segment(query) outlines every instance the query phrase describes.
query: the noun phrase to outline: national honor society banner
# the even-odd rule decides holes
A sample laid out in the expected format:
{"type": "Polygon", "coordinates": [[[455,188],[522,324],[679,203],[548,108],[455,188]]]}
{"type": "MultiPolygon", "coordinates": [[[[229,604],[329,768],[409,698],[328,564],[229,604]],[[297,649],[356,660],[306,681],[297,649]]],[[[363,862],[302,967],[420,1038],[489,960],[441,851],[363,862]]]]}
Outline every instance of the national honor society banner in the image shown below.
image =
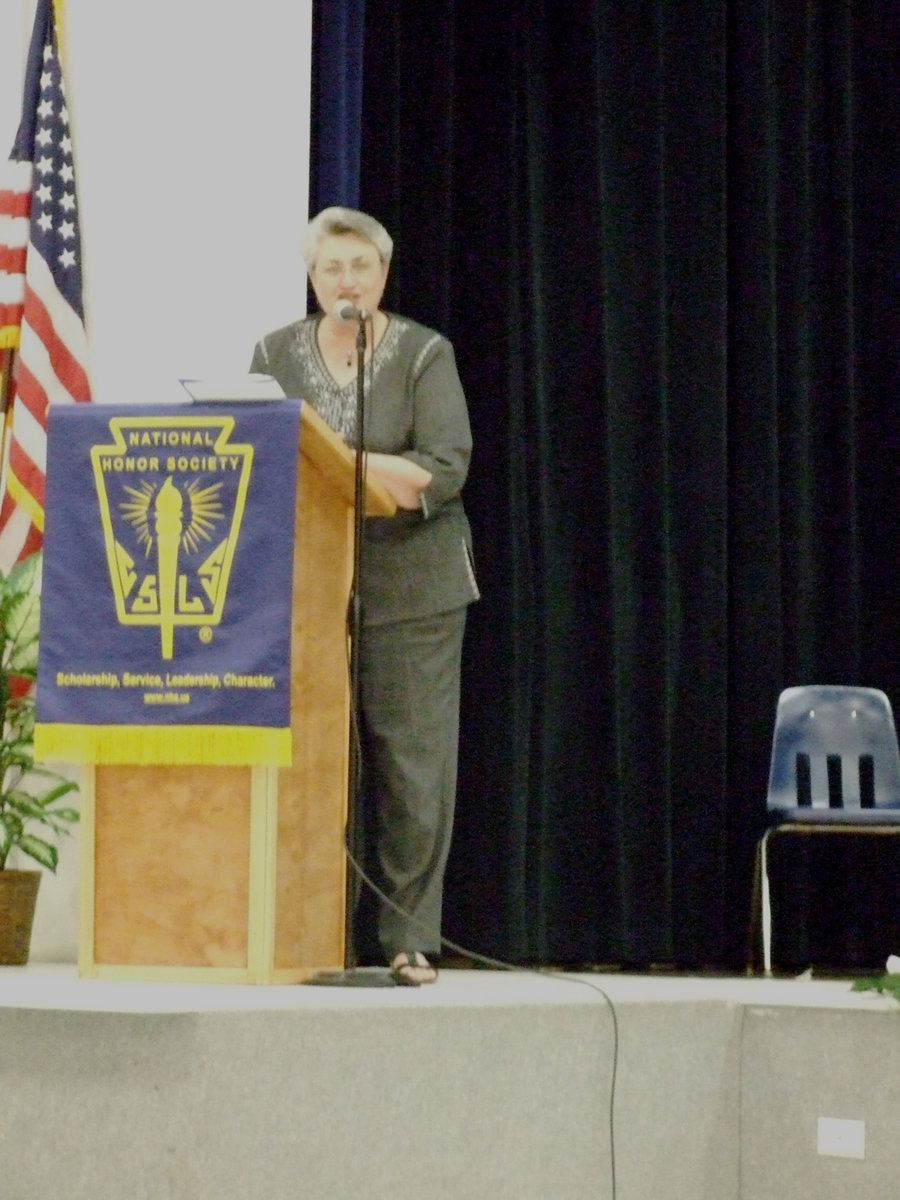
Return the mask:
{"type": "Polygon", "coordinates": [[[290,654],[292,574],[300,401],[262,403],[147,406],[50,406],[48,426],[48,460],[35,749],[38,761],[289,765],[290,761],[290,654]]]}

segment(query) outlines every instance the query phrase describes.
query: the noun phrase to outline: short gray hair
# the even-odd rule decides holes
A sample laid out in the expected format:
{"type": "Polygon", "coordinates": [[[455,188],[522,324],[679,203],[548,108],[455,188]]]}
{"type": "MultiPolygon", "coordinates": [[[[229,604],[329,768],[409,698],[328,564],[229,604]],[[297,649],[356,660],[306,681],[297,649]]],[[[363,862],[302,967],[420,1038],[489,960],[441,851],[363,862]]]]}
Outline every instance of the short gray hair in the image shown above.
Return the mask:
{"type": "Polygon", "coordinates": [[[309,223],[301,242],[301,253],[309,271],[314,269],[320,243],[325,237],[333,235],[354,234],[372,243],[378,251],[381,261],[385,264],[390,264],[393,248],[393,241],[387,231],[376,219],[361,211],[341,206],[332,206],[320,211],[309,223]]]}

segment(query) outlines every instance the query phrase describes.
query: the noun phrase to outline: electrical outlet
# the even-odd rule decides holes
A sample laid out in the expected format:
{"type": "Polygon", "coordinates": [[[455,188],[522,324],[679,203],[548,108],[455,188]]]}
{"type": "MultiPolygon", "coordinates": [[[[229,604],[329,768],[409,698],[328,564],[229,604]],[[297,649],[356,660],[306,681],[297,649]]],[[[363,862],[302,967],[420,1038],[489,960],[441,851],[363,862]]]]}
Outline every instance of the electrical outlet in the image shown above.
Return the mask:
{"type": "Polygon", "coordinates": [[[855,1159],[865,1159],[865,1122],[861,1120],[818,1117],[817,1150],[819,1155],[855,1159]]]}

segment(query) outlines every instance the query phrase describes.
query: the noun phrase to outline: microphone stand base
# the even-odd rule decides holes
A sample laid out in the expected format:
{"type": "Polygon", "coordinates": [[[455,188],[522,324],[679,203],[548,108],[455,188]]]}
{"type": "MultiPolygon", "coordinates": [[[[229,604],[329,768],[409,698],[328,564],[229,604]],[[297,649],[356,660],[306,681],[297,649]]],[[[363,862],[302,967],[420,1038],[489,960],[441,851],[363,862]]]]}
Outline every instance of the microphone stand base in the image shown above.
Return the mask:
{"type": "Polygon", "coordinates": [[[321,972],[301,982],[310,985],[348,987],[376,987],[419,986],[415,981],[408,981],[394,973],[390,968],[368,967],[359,967],[333,972],[321,972]]]}

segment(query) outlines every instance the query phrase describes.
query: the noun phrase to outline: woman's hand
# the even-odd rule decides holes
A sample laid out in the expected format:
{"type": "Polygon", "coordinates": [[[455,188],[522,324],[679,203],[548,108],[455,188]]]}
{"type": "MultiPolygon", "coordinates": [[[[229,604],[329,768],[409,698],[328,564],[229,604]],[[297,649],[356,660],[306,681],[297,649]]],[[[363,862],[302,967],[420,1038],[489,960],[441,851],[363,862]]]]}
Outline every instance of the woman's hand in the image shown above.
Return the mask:
{"type": "Polygon", "coordinates": [[[414,511],[420,507],[420,496],[432,479],[432,474],[418,464],[401,456],[372,452],[365,452],[365,470],[386,488],[400,508],[414,511]]]}

